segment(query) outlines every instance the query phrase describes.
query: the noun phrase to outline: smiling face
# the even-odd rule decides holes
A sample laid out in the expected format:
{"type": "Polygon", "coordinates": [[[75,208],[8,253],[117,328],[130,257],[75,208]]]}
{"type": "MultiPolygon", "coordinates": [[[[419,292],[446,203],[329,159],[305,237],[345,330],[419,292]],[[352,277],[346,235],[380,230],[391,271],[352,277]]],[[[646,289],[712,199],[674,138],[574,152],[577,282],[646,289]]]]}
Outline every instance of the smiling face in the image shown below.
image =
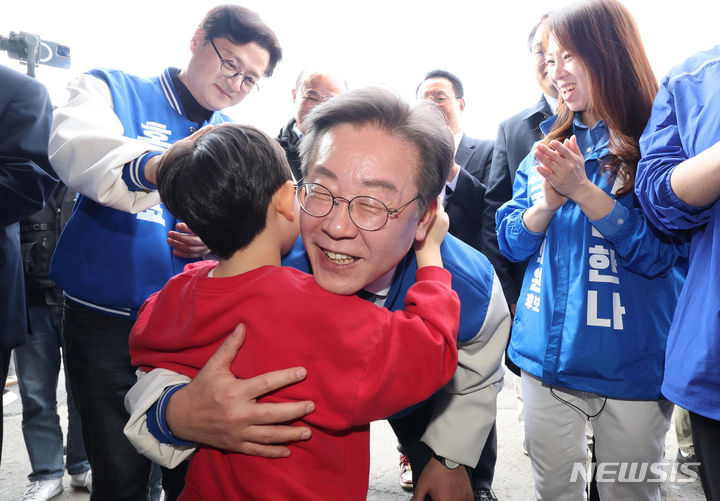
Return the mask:
{"type": "Polygon", "coordinates": [[[544,40],[547,34],[547,27],[544,23],[540,23],[531,42],[531,50],[535,72],[536,80],[543,93],[556,98],[558,92],[549,78],[545,58],[544,40]]]}
{"type": "MultiPolygon", "coordinates": [[[[431,218],[432,205],[421,215],[415,202],[397,214],[390,216],[386,225],[378,231],[362,231],[350,220],[346,203],[341,201],[326,217],[316,218],[301,211],[300,220],[301,234],[309,257],[316,282],[325,289],[338,294],[352,294],[364,288],[377,292],[390,285],[395,267],[410,249],[415,239],[423,239],[431,218]]],[[[320,138],[305,181],[318,183],[328,188],[335,196],[350,199],[357,196],[371,196],[380,200],[390,209],[397,208],[417,196],[418,155],[414,146],[373,125],[356,126],[348,124],[341,124],[330,129],[320,138]]]]}
{"type": "MultiPolygon", "coordinates": [[[[180,73],[180,78],[200,105],[208,110],[217,111],[237,104],[248,94],[241,87],[243,76],[238,76],[231,78],[225,77],[221,71],[221,61],[211,44],[204,37],[204,32],[199,29],[195,33],[191,42],[191,48],[192,56],[186,69],[180,73]]],[[[270,56],[268,51],[255,42],[239,45],[233,43],[225,38],[214,38],[214,42],[223,59],[233,60],[241,69],[242,73],[258,81],[265,72],[269,64],[270,56]]]]}
{"type": "Polygon", "coordinates": [[[592,107],[589,76],[585,66],[578,56],[561,47],[555,38],[551,35],[546,56],[546,63],[549,77],[554,86],[559,90],[559,94],[570,110],[582,113],[582,121],[589,126],[593,126],[597,121],[597,117],[592,107]]]}

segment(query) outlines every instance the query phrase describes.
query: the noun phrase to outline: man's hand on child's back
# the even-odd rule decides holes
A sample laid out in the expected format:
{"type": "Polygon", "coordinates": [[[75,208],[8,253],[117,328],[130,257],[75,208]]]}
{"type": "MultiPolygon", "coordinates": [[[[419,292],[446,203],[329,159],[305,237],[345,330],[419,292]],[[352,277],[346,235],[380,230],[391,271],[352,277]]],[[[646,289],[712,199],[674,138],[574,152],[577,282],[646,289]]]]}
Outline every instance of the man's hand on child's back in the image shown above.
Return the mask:
{"type": "Polygon", "coordinates": [[[230,365],[244,342],[245,328],[241,323],[223,343],[191,382],[172,396],[168,405],[166,416],[169,427],[176,437],[231,451],[272,458],[289,456],[290,450],[284,445],[277,445],[311,438],[310,428],[302,426],[276,425],[300,418],[314,411],[314,403],[310,401],[286,403],[257,403],[257,398],[272,391],[303,380],[307,371],[300,367],[271,372],[244,380],[236,378],[230,371],[230,365]]]}

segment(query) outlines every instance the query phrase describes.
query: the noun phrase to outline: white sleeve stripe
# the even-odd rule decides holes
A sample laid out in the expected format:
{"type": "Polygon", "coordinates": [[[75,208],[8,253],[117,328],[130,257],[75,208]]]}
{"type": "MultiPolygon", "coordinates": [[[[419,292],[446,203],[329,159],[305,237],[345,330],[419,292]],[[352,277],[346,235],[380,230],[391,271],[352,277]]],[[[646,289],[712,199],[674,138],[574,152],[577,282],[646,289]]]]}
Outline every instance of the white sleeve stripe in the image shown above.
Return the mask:
{"type": "Polygon", "coordinates": [[[138,157],[130,162],[129,163],[129,173],[132,183],[139,187],[141,187],[139,182],[138,181],[136,171],[137,167],[138,157]]]}
{"type": "Polygon", "coordinates": [[[129,163],[129,172],[131,181],[138,187],[145,190],[152,190],[156,189],[153,186],[145,184],[141,181],[140,169],[143,168],[142,160],[145,156],[142,156],[135,159],[129,163]]]}
{"type": "Polygon", "coordinates": [[[122,316],[130,317],[132,309],[127,308],[120,308],[122,307],[111,308],[98,305],[91,302],[80,299],[71,295],[66,292],[62,292],[64,296],[72,301],[82,305],[91,309],[97,310],[122,316]]]}

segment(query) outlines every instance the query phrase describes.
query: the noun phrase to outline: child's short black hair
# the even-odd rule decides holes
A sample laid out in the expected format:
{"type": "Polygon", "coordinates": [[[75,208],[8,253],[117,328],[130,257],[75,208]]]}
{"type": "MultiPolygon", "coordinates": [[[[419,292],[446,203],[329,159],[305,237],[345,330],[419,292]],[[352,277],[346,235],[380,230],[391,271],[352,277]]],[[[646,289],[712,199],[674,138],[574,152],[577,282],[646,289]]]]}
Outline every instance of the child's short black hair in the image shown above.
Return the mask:
{"type": "Polygon", "coordinates": [[[162,202],[170,212],[189,226],[218,257],[227,259],[238,250],[244,248],[265,228],[267,211],[272,197],[279,188],[293,178],[284,151],[277,142],[258,129],[245,125],[226,124],[215,128],[197,138],[194,142],[183,140],[174,145],[163,155],[157,176],[157,184],[162,202]]]}

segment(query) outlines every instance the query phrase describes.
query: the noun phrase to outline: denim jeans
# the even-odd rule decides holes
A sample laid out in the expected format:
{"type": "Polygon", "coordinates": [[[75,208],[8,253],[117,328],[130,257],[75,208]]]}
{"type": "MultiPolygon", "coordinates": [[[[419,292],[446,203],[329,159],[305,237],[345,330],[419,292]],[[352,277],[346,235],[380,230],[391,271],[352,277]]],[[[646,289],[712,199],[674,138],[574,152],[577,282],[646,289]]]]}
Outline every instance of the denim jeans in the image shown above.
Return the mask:
{"type": "MultiPolygon", "coordinates": [[[[63,435],[57,410],[56,392],[61,361],[61,325],[62,307],[58,305],[29,306],[29,326],[30,332],[26,343],[14,350],[15,364],[23,408],[22,431],[32,470],[28,477],[31,482],[62,477],[64,468],[63,457],[63,435]]],[[[66,376],[66,383],[68,415],[67,449],[66,466],[69,474],[74,475],[86,471],[89,467],[83,444],[79,417],[66,376]]]]}
{"type": "MultiPolygon", "coordinates": [[[[131,364],[128,341],[133,322],[128,319],[114,317],[65,301],[62,332],[65,348],[66,366],[74,397],[81,417],[83,436],[88,458],[93,471],[93,484],[91,500],[112,501],[144,501],[148,499],[151,462],[136,451],[124,434],[123,429],[129,417],[124,405],[124,396],[136,381],[135,369],[131,364]]],[[[183,487],[186,463],[173,470],[162,469],[163,483],[167,482],[165,496],[166,501],[174,500],[183,487]]]]}

